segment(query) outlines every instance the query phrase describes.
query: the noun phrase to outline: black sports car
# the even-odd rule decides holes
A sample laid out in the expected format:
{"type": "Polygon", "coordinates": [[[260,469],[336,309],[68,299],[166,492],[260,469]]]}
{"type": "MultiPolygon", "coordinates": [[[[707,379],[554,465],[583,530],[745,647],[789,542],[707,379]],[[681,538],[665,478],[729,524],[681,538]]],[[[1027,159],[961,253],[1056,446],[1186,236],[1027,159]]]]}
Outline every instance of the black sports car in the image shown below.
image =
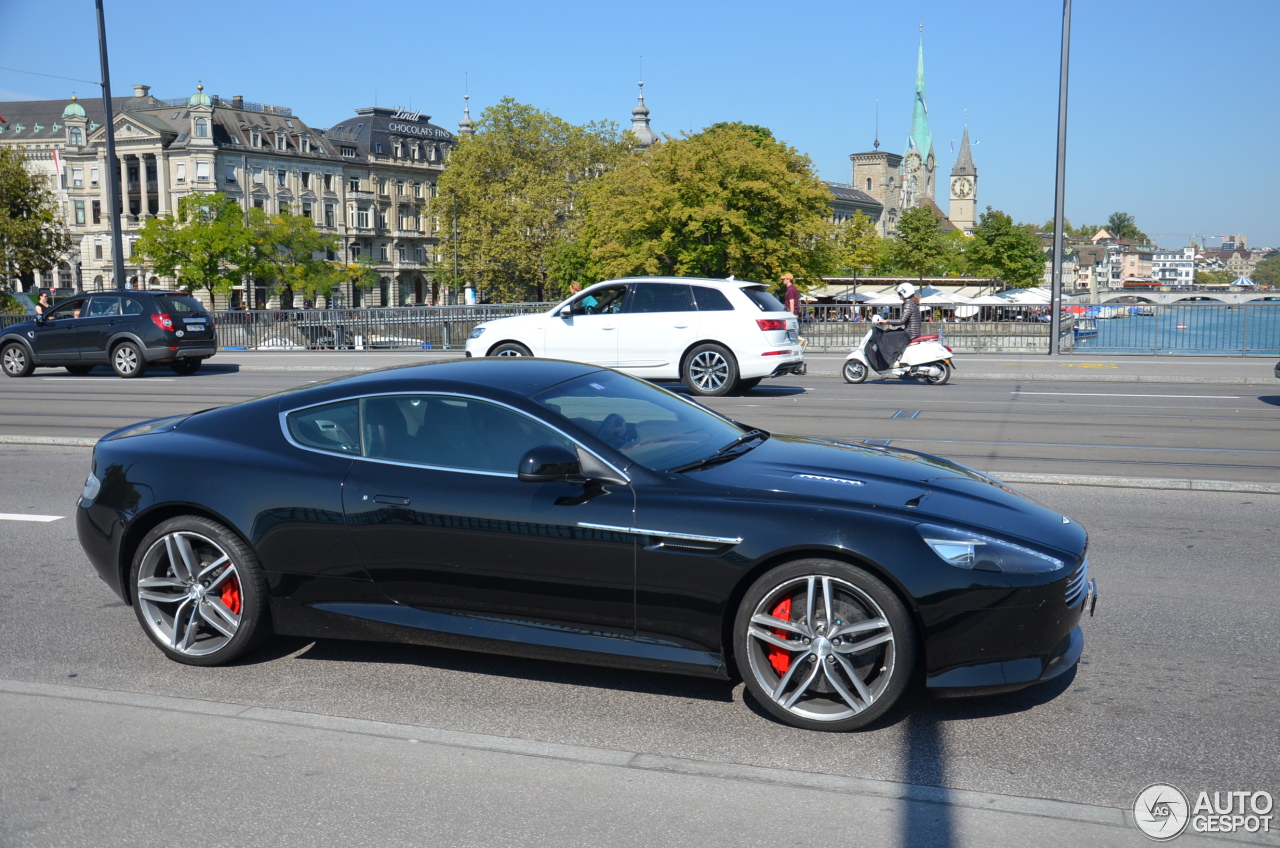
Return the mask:
{"type": "Polygon", "coordinates": [[[144,630],[166,655],[180,662],[212,666],[238,658],[271,633],[408,642],[728,678],[739,673],[755,699],[787,724],[843,731],[869,723],[891,706],[918,672],[931,690],[1001,692],[1053,678],[1073,667],[1082,653],[1081,615],[1096,599],[1082,527],[983,474],[930,455],[823,439],[772,434],[737,423],[676,394],[608,369],[560,361],[513,358],[452,361],[362,374],[197,414],[157,420],[111,433],[98,443],[76,517],[81,543],[100,575],[135,610],[144,630]]]}

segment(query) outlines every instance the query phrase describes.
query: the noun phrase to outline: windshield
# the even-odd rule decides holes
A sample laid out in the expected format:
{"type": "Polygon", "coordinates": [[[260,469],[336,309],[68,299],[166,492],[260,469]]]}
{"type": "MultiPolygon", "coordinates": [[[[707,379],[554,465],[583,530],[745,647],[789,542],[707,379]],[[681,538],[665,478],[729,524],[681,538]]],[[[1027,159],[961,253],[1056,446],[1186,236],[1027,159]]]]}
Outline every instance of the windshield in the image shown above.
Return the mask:
{"type": "Polygon", "coordinates": [[[740,438],[746,431],[715,413],[646,382],[616,372],[600,371],[562,383],[533,396],[532,400],[560,416],[586,434],[604,441],[638,464],[654,470],[667,470],[708,457],[724,446],[740,438]]]}

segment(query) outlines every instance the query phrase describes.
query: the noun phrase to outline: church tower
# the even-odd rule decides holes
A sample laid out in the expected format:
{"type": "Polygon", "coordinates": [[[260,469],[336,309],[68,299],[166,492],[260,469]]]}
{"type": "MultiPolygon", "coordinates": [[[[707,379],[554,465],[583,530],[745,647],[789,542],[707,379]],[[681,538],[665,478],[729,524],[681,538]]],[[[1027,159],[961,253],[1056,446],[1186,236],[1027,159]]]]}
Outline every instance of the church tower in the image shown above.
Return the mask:
{"type": "Polygon", "coordinates": [[[976,221],[978,173],[972,159],[968,130],[966,124],[960,151],[950,176],[950,197],[948,217],[954,225],[968,236],[972,235],[976,221]]]}
{"type": "Polygon", "coordinates": [[[912,124],[903,156],[902,173],[902,210],[922,205],[935,197],[936,160],[929,123],[926,93],[922,34],[919,49],[912,124]]]}

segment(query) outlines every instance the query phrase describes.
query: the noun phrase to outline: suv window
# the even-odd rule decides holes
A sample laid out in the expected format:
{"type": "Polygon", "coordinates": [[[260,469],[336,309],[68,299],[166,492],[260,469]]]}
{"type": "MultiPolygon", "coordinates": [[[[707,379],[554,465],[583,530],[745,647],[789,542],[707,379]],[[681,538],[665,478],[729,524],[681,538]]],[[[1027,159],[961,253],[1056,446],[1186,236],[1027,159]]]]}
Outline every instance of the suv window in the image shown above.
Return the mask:
{"type": "Polygon", "coordinates": [[[139,300],[129,297],[122,298],[122,314],[127,315],[141,315],[147,312],[146,307],[139,300]]]}
{"type": "Polygon", "coordinates": [[[317,449],[339,453],[359,454],[360,450],[359,437],[359,416],[358,401],[349,400],[311,408],[292,413],[287,416],[287,423],[290,434],[300,444],[317,449]]]}
{"type": "Polygon", "coordinates": [[[116,296],[95,295],[91,298],[86,317],[98,317],[120,315],[120,298],[116,296]]]}
{"type": "Polygon", "coordinates": [[[688,286],[679,284],[647,283],[632,284],[632,298],[626,310],[630,313],[660,313],[693,311],[694,307],[688,286]]]}
{"type": "Polygon", "coordinates": [[[82,297],[68,299],[57,305],[57,307],[46,313],[45,317],[52,320],[61,319],[78,318],[82,317],[82,310],[86,302],[86,298],[82,297]]]}
{"type": "Polygon", "coordinates": [[[362,418],[363,455],[369,458],[464,470],[516,474],[520,460],[528,450],[539,445],[556,444],[573,451],[575,447],[569,440],[526,415],[499,405],[473,399],[446,395],[402,395],[364,399],[362,418]]]}
{"type": "Polygon", "coordinates": [[[699,311],[733,311],[733,307],[725,295],[720,290],[703,286],[691,286],[693,297],[699,311]]]}
{"type": "Polygon", "coordinates": [[[763,312],[788,312],[785,306],[780,302],[765,288],[762,286],[742,289],[743,293],[763,312]]]}
{"type": "Polygon", "coordinates": [[[166,295],[156,297],[157,304],[162,312],[172,315],[188,315],[206,312],[205,308],[193,297],[185,295],[166,295]]]}
{"type": "Polygon", "coordinates": [[[579,296],[572,304],[572,310],[573,314],[595,315],[600,314],[611,314],[621,312],[627,289],[626,285],[620,285],[597,289],[579,296]]]}

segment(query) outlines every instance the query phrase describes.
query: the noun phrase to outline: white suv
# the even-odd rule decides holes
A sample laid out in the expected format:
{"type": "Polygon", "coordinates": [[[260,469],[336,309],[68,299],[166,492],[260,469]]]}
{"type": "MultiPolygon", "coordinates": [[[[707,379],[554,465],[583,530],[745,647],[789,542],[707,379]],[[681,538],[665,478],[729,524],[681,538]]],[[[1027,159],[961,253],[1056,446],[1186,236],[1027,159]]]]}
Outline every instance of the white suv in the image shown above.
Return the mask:
{"type": "Polygon", "coordinates": [[[544,313],[499,319],[475,327],[466,343],[467,356],[533,356],[571,360],[606,366],[651,380],[681,380],[694,395],[713,396],[750,389],[765,377],[805,373],[805,364],[798,338],[798,320],[760,283],[673,277],[642,277],[600,282],[544,313]]]}

